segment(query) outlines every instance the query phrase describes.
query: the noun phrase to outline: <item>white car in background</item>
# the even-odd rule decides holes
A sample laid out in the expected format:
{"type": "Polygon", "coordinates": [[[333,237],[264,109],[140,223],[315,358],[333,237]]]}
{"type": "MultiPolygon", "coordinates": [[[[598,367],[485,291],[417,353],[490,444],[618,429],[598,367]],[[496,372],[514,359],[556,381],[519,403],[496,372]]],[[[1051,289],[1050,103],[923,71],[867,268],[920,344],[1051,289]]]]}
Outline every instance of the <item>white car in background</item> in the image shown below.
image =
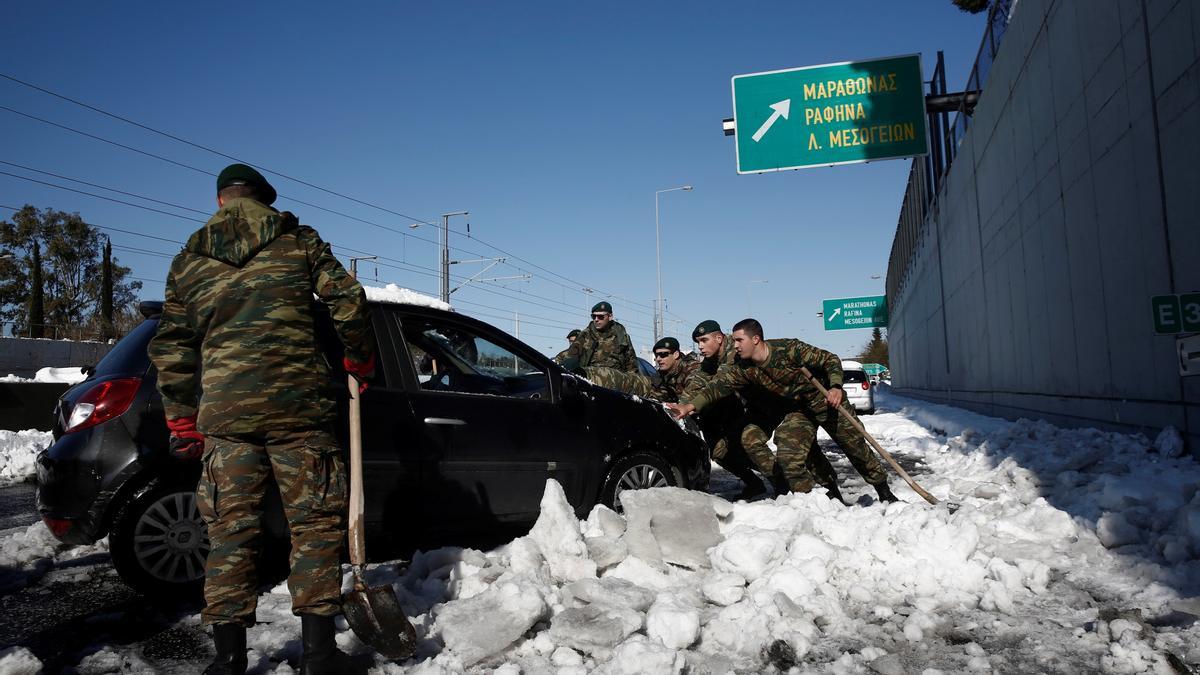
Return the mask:
{"type": "Polygon", "coordinates": [[[875,409],[874,398],[874,389],[869,378],[860,362],[843,360],[841,363],[843,372],[843,390],[847,400],[857,412],[864,414],[873,414],[875,409]]]}

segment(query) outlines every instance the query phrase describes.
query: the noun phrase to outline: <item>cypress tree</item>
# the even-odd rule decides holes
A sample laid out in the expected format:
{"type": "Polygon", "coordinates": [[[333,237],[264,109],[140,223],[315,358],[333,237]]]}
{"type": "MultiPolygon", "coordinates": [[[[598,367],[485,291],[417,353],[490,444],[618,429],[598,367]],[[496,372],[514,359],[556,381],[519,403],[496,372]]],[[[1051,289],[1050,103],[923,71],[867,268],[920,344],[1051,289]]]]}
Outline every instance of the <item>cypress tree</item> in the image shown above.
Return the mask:
{"type": "Polygon", "coordinates": [[[44,337],[45,314],[44,309],[44,288],[40,250],[40,244],[34,239],[31,250],[30,296],[29,303],[29,320],[30,336],[36,338],[44,337]]]}

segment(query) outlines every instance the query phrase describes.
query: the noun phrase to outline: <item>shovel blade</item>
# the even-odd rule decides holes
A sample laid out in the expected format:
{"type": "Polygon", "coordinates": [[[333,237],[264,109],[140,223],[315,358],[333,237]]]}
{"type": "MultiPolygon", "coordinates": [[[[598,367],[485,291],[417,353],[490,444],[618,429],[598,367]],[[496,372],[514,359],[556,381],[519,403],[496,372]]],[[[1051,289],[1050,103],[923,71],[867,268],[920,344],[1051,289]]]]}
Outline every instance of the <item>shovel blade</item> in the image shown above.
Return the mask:
{"type": "Polygon", "coordinates": [[[407,618],[391,586],[377,586],[361,590],[354,590],[343,595],[343,612],[349,625],[359,639],[390,660],[403,660],[409,658],[416,651],[417,639],[415,630],[407,618]]]}

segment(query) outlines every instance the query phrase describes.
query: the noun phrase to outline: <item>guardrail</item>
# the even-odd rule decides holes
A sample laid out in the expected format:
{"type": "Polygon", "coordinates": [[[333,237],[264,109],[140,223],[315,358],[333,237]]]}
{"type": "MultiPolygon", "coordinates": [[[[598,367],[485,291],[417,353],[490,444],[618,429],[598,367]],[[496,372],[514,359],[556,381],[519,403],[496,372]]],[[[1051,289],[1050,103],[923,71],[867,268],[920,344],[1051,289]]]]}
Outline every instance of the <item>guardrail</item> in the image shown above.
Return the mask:
{"type": "MultiPolygon", "coordinates": [[[[930,153],[913,159],[889,259],[886,286],[889,311],[894,312],[899,302],[899,293],[906,278],[913,253],[924,231],[928,217],[936,211],[938,197],[946,175],[956,156],[958,147],[970,126],[968,99],[964,97],[951,123],[949,111],[928,114],[929,125],[930,153]]],[[[964,92],[981,92],[988,76],[1018,0],[993,0],[988,12],[986,29],[964,92]]],[[[947,95],[944,59],[939,51],[937,64],[928,84],[930,97],[947,95]]]]}

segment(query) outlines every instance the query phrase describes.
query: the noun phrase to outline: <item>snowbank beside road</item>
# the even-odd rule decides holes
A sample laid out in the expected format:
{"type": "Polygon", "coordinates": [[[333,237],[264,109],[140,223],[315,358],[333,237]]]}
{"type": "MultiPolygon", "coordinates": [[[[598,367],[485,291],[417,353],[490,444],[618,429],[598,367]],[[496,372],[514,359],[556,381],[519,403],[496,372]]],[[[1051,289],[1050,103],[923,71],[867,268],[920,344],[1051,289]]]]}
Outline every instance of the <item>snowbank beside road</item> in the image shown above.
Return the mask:
{"type": "Polygon", "coordinates": [[[35,476],[36,470],[35,460],[38,453],[49,446],[53,441],[53,433],[34,430],[12,431],[0,430],[0,486],[31,480],[35,476]]]}
{"type": "MultiPolygon", "coordinates": [[[[404,664],[377,663],[377,673],[707,673],[783,671],[796,664],[806,673],[904,673],[1011,672],[1110,673],[1169,672],[1168,658],[1200,665],[1200,472],[1195,461],[1158,454],[1146,438],[1089,430],[1063,430],[1041,422],[1007,422],[943,406],[880,395],[880,413],[863,419],[869,429],[943,504],[930,507],[897,479],[892,484],[904,503],[882,506],[863,483],[850,480],[843,490],[857,505],[845,508],[815,493],[746,504],[672,488],[624,493],[624,516],[598,506],[584,523],[576,520],[557,483],[547,483],[540,519],[530,534],[488,553],[454,547],[418,553],[407,567],[384,563],[369,570],[370,584],[391,583],[422,637],[417,657],[404,664]]],[[[282,584],[259,601],[259,625],[250,630],[251,666],[266,672],[298,658],[299,621],[291,615],[286,587],[282,584]]],[[[350,651],[367,651],[348,631],[338,641],[350,651]]]]}
{"type": "Polygon", "coordinates": [[[0,382],[34,382],[74,384],[82,381],[87,378],[80,367],[74,366],[66,367],[45,367],[38,370],[33,378],[25,378],[12,374],[0,377],[0,382]]]}

